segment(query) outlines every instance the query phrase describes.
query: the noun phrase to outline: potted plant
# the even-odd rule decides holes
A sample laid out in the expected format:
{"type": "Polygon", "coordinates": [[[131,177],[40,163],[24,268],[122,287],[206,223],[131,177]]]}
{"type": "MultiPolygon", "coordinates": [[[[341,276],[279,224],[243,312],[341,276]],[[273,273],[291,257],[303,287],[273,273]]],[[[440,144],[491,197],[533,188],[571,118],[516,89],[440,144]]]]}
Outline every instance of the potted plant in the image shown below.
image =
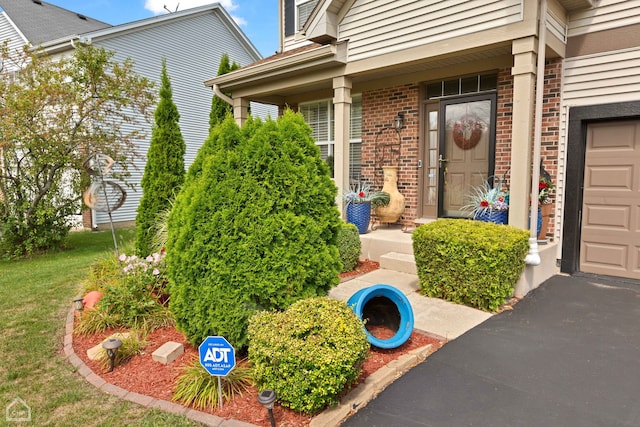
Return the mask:
{"type": "Polygon", "coordinates": [[[539,225],[538,240],[544,240],[546,237],[548,225],[548,220],[551,214],[552,207],[551,192],[555,187],[549,174],[545,172],[541,177],[539,181],[539,195],[538,199],[539,213],[539,219],[538,221],[539,225]]]}
{"type": "Polygon", "coordinates": [[[502,190],[500,185],[493,187],[486,181],[481,185],[473,188],[471,193],[468,197],[469,201],[462,209],[471,212],[473,219],[501,224],[506,224],[508,221],[508,195],[502,190]]]}
{"type": "Polygon", "coordinates": [[[371,210],[379,206],[384,206],[389,203],[390,197],[389,193],[378,191],[372,191],[368,184],[359,184],[356,186],[352,186],[343,193],[343,197],[346,202],[346,206],[347,222],[353,223],[357,227],[360,234],[365,234],[368,229],[370,220],[371,210]]]}

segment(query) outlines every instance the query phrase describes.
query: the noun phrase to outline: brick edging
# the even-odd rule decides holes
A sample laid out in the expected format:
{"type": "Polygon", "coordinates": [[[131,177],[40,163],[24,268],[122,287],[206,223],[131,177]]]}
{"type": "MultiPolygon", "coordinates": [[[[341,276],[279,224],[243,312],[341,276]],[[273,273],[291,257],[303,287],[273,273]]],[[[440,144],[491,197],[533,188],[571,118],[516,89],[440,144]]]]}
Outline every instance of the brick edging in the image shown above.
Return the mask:
{"type": "Polygon", "coordinates": [[[126,390],[118,386],[109,383],[93,372],[75,352],[73,348],[73,332],[75,315],[75,311],[72,307],[68,313],[66,320],[64,342],[64,354],[74,368],[76,368],[78,373],[90,383],[101,391],[127,401],[138,404],[151,409],[156,408],[171,413],[184,416],[191,420],[211,426],[220,427],[258,427],[253,424],[246,423],[236,420],[225,419],[220,417],[183,406],[173,402],[155,398],[126,390]]]}
{"type": "MultiPolygon", "coordinates": [[[[72,307],[68,313],[66,320],[64,342],[64,352],[65,356],[78,373],[94,386],[103,392],[148,408],[156,408],[171,413],[184,416],[191,420],[215,427],[258,427],[253,424],[231,419],[226,419],[177,404],[173,402],[155,398],[126,390],[118,386],[109,383],[93,372],[75,352],[73,348],[73,334],[75,311],[72,307]]],[[[379,369],[367,378],[362,385],[354,389],[342,398],[339,405],[326,409],[312,419],[309,427],[322,427],[339,426],[342,421],[353,412],[363,407],[378,394],[399,377],[424,360],[433,352],[431,343],[429,345],[413,350],[379,369]]]]}

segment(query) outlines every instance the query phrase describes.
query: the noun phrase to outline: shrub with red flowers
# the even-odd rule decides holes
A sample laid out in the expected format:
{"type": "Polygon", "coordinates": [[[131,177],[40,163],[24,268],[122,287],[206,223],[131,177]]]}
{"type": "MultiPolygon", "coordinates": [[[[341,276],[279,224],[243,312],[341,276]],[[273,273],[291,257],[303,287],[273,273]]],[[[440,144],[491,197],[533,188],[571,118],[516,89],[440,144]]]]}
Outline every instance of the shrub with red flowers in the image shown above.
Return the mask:
{"type": "Polygon", "coordinates": [[[505,211],[509,209],[508,198],[507,194],[501,188],[500,184],[494,187],[491,186],[488,182],[482,183],[484,184],[473,188],[471,193],[468,197],[469,201],[462,209],[472,212],[474,218],[478,217],[479,215],[489,213],[493,211],[505,211]]]}
{"type": "Polygon", "coordinates": [[[539,204],[547,204],[551,203],[551,199],[550,194],[555,187],[553,183],[549,178],[545,177],[541,177],[539,183],[539,204]]]}

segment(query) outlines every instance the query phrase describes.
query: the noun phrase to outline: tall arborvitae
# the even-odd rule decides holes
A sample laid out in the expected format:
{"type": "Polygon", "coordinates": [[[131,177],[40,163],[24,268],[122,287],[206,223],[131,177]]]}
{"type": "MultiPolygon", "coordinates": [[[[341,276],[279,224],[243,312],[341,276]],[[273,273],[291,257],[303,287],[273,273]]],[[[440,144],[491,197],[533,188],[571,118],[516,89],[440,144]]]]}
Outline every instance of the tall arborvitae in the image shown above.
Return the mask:
{"type": "Polygon", "coordinates": [[[139,255],[144,256],[158,249],[154,247],[153,240],[161,218],[166,218],[166,213],[183,182],[185,173],[184,158],[186,147],[179,125],[179,112],[172,98],[172,90],[170,80],[166,68],[166,60],[163,58],[161,79],[160,100],[154,114],[155,122],[153,129],[144,173],[141,183],[143,194],[138,210],[136,221],[137,229],[136,249],[139,255]]]}
{"type": "MultiPolygon", "coordinates": [[[[214,94],[212,101],[209,123],[210,125],[210,131],[218,124],[224,120],[227,114],[233,114],[232,106],[227,103],[214,94]]],[[[229,57],[226,53],[221,56],[218,72],[218,76],[222,75],[240,68],[240,65],[235,62],[230,63],[229,57]]],[[[230,92],[225,95],[231,96],[230,92]]]]}

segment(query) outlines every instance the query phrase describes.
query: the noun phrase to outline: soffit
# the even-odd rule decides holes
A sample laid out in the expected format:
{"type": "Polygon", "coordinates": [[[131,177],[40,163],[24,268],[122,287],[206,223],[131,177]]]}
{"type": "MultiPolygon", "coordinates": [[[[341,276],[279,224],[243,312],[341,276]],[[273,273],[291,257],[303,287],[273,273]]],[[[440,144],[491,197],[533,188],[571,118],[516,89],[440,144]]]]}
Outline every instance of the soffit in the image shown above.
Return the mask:
{"type": "Polygon", "coordinates": [[[595,0],[558,0],[558,3],[562,5],[568,12],[577,10],[590,8],[595,6],[595,0]]]}

